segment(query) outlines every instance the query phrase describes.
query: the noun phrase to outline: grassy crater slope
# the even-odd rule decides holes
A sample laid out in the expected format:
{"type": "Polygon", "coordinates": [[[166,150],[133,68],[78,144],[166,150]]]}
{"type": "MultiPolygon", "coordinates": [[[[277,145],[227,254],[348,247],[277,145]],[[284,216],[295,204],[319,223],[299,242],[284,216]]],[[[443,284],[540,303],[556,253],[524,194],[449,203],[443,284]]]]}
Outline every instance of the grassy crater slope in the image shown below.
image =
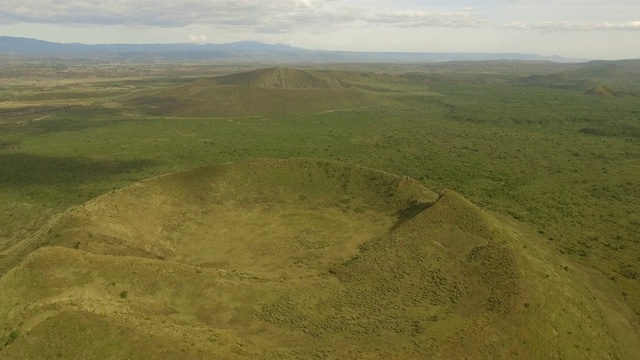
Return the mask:
{"type": "Polygon", "coordinates": [[[209,81],[219,85],[241,85],[274,88],[292,88],[296,89],[311,88],[333,89],[342,88],[338,80],[333,77],[321,73],[289,68],[267,68],[217,77],[209,81]]]}
{"type": "Polygon", "coordinates": [[[413,179],[342,163],[304,159],[275,160],[264,159],[217,165],[153,178],[101,196],[70,211],[29,238],[5,252],[0,283],[1,359],[167,358],[186,359],[216,358],[225,359],[283,358],[458,359],[471,355],[475,358],[629,358],[589,288],[535,247],[530,240],[450,190],[437,195],[413,179]]]}
{"type": "Polygon", "coordinates": [[[372,97],[359,91],[350,89],[298,89],[253,87],[240,85],[220,86],[193,83],[189,85],[182,85],[176,89],[154,91],[134,96],[125,101],[125,106],[137,111],[156,116],[206,118],[216,117],[275,115],[291,113],[309,113],[356,108],[371,105],[375,102],[372,97]]]}
{"type": "Polygon", "coordinates": [[[292,113],[310,113],[360,107],[374,104],[374,100],[367,94],[361,91],[342,88],[336,79],[326,76],[322,77],[303,70],[271,68],[200,80],[185,84],[158,90],[143,91],[126,97],[122,99],[123,104],[135,110],[158,116],[193,117],[214,117],[270,115],[292,113]]]}
{"type": "Polygon", "coordinates": [[[133,111],[159,116],[204,118],[213,117],[274,115],[292,113],[312,113],[359,108],[390,101],[382,94],[411,91],[424,91],[429,79],[424,76],[410,75],[390,75],[370,73],[302,70],[289,68],[267,68],[217,77],[201,79],[185,84],[159,89],[140,91],[119,99],[120,103],[133,111]]]}

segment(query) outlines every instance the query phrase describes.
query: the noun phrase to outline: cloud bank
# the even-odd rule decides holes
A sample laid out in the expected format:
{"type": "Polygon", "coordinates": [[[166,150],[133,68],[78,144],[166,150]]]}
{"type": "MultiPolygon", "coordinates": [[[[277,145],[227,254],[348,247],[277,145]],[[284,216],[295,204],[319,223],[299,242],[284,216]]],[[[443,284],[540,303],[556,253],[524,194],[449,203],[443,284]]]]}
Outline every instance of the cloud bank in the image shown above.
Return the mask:
{"type": "MultiPolygon", "coordinates": [[[[619,0],[614,3],[624,8],[615,12],[616,21],[584,21],[574,12],[566,12],[567,21],[545,21],[545,14],[539,12],[551,5],[545,0],[487,0],[487,6],[478,8],[464,7],[466,3],[458,0],[451,0],[450,5],[444,6],[437,1],[414,2],[401,0],[392,1],[373,0],[369,1],[359,0],[183,0],[178,2],[153,0],[1,0],[0,4],[0,25],[23,24],[58,25],[76,27],[101,27],[116,26],[129,29],[165,29],[192,28],[189,32],[199,34],[216,31],[232,33],[273,35],[299,33],[327,34],[347,29],[385,28],[406,29],[417,28],[466,29],[481,29],[549,32],[590,31],[618,31],[633,32],[640,31],[640,21],[620,21],[620,14],[625,16],[635,14],[628,9],[640,8],[628,0],[619,0]],[[527,13],[533,9],[537,10],[535,15],[527,13]]],[[[564,7],[582,11],[588,18],[598,14],[600,3],[593,0],[558,0],[554,3],[562,3],[564,7]]],[[[200,35],[190,37],[190,42],[204,42],[207,38],[200,35]]],[[[558,16],[547,11],[546,16],[558,16]]],[[[607,3],[606,7],[610,9],[613,4],[607,3]]]]}
{"type": "Polygon", "coordinates": [[[404,27],[422,27],[426,26],[449,27],[474,27],[484,25],[485,21],[476,17],[468,9],[450,12],[406,11],[373,11],[357,6],[343,5],[341,1],[319,0],[188,0],[177,2],[150,0],[86,0],[82,1],[70,0],[11,0],[0,3],[0,23],[6,24],[25,23],[70,25],[81,26],[114,26],[155,27],[172,28],[190,26],[230,27],[265,33],[276,33],[302,30],[306,28],[337,28],[341,26],[357,24],[364,25],[384,25],[404,27]]]}
{"type": "Polygon", "coordinates": [[[529,23],[523,22],[518,22],[503,24],[502,27],[507,29],[526,30],[557,31],[640,31],[640,21],[620,22],[616,23],[602,22],[593,23],[585,22],[533,22],[529,23]]]}

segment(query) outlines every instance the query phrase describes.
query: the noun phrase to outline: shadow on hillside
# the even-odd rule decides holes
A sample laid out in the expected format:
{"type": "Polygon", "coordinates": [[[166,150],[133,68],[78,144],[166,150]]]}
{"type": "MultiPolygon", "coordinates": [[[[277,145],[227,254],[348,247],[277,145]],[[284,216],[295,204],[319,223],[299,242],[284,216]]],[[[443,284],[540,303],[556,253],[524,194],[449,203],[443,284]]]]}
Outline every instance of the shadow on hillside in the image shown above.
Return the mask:
{"type": "Polygon", "coordinates": [[[77,131],[89,128],[104,127],[114,125],[126,121],[121,110],[106,108],[98,106],[76,106],[67,108],[55,109],[40,113],[42,119],[33,119],[35,116],[27,110],[22,110],[26,113],[13,116],[7,116],[3,117],[0,113],[0,119],[4,120],[5,124],[0,124],[0,130],[4,133],[18,133],[34,135],[66,131],[77,131]]]}
{"type": "Polygon", "coordinates": [[[15,141],[4,141],[0,140],[0,150],[9,149],[7,148],[18,146],[19,144],[19,142],[15,141]]]}
{"type": "Polygon", "coordinates": [[[392,231],[398,228],[403,224],[412,219],[420,213],[432,206],[436,202],[428,202],[426,203],[415,201],[410,204],[410,206],[397,212],[396,215],[398,217],[394,225],[392,226],[391,231],[392,231]]]}
{"type": "Polygon", "coordinates": [[[9,154],[0,154],[0,187],[13,188],[36,185],[76,185],[144,168],[155,164],[155,162],[148,160],[120,161],[97,160],[79,157],[53,157],[19,153],[11,153],[9,154]]]}

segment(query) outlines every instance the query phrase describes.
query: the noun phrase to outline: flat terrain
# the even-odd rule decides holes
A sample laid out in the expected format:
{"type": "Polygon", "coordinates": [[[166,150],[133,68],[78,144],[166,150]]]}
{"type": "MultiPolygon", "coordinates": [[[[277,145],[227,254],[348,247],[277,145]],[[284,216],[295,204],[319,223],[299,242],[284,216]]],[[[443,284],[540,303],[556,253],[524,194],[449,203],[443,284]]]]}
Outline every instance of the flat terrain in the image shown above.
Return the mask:
{"type": "Polygon", "coordinates": [[[421,65],[342,65],[329,68],[238,68],[203,65],[111,65],[31,63],[4,63],[0,71],[0,306],[0,357],[5,358],[249,358],[463,358],[475,353],[481,358],[588,358],[634,359],[640,348],[640,68],[638,61],[571,64],[492,62],[421,65]]]}

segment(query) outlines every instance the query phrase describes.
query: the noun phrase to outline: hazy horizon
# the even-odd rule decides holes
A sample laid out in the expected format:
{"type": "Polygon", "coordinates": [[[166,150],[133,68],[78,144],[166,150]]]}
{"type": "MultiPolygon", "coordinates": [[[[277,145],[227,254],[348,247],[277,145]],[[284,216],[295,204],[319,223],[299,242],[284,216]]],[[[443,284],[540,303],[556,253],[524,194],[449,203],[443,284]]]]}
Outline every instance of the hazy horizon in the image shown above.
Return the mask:
{"type": "Polygon", "coordinates": [[[261,1],[253,0],[230,2],[218,0],[188,0],[178,3],[165,3],[155,0],[104,2],[93,0],[79,1],[63,0],[54,3],[44,0],[27,0],[0,5],[0,35],[32,38],[54,42],[95,44],[186,43],[226,43],[240,41],[287,44],[306,49],[373,52],[462,52],[525,53],[573,58],[614,60],[640,57],[636,44],[640,29],[640,3],[629,0],[617,0],[604,3],[592,0],[514,0],[420,1],[306,0],[261,1]]]}

